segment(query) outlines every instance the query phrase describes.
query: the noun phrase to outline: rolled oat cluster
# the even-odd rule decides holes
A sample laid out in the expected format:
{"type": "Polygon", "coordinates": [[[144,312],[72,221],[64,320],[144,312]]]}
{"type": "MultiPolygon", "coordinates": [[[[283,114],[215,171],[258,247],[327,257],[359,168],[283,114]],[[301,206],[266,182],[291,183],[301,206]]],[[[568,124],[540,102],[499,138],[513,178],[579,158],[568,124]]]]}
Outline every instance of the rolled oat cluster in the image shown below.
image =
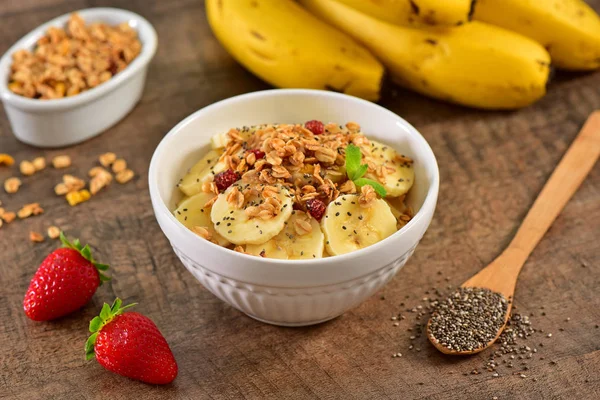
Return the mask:
{"type": "Polygon", "coordinates": [[[113,76],[127,67],[141,52],[141,44],[137,36],[137,32],[126,23],[112,26],[99,22],[86,25],[80,15],[72,13],[65,29],[54,27],[49,28],[45,36],[38,40],[33,51],[22,49],[14,53],[8,88],[15,93],[29,98],[44,99],[53,99],[76,95],[109,80],[113,76]]]}

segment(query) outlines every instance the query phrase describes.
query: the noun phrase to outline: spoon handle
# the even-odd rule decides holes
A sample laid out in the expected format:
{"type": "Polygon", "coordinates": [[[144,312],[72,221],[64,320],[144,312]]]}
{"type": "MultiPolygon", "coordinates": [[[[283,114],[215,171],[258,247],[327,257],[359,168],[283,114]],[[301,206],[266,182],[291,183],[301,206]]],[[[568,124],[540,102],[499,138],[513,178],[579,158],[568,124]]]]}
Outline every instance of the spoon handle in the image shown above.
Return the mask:
{"type": "Polygon", "coordinates": [[[590,116],[582,129],[573,142],[552,174],[534,203],[508,248],[519,253],[524,262],[542,238],[566,204],[576,191],[594,166],[600,154],[600,111],[595,111],[590,116]]]}

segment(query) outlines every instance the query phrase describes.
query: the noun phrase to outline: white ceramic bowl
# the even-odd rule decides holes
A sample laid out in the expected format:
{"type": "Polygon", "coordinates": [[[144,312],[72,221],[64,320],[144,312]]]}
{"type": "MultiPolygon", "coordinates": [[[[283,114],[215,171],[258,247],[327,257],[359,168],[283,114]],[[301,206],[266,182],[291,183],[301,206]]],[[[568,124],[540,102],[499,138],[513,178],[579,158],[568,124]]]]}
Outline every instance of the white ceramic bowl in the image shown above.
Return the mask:
{"type": "Polygon", "coordinates": [[[435,156],[424,138],[407,122],[395,114],[375,104],[342,94],[315,90],[292,90],[263,91],[238,96],[213,104],[189,116],[172,129],[164,138],[155,151],[150,165],[149,180],[151,198],[156,218],[176,253],[187,268],[208,290],[227,303],[256,319],[277,325],[294,326],[310,325],[332,319],[360,303],[387,283],[406,262],[430,224],[436,204],[439,185],[439,173],[435,156]],[[261,258],[238,253],[218,246],[200,238],[177,221],[171,211],[182,197],[175,185],[185,173],[209,148],[209,140],[212,135],[237,127],[268,123],[301,123],[312,119],[342,123],[353,121],[359,123],[367,136],[384,142],[415,159],[415,184],[408,197],[408,202],[416,212],[414,218],[398,232],[386,239],[367,248],[345,255],[313,260],[292,261],[261,258]]]}
{"type": "Polygon", "coordinates": [[[39,38],[43,36],[50,26],[64,27],[71,13],[56,18],[36,28],[13,45],[0,59],[0,95],[14,134],[21,142],[40,147],[62,147],[84,141],[102,132],[118,122],[133,108],[140,98],[143,90],[148,66],[156,51],[157,39],[155,30],[147,20],[136,14],[128,11],[114,8],[91,8],[78,11],[87,23],[96,22],[105,22],[112,25],[126,22],[138,32],[138,36],[142,44],[142,51],[135,60],[122,71],[106,82],[94,88],[72,97],[48,100],[31,99],[15,94],[7,88],[13,53],[20,49],[32,49],[39,38]]]}

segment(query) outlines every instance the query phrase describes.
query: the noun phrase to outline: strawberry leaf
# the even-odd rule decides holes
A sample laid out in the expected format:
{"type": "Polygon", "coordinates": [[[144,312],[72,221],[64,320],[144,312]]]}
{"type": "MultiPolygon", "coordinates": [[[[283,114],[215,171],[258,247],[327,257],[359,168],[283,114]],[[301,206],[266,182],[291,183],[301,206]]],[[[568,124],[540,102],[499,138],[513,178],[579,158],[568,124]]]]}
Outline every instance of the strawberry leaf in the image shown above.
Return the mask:
{"type": "Polygon", "coordinates": [[[371,186],[380,197],[384,198],[387,194],[387,193],[384,187],[379,183],[369,179],[363,178],[361,178],[354,181],[354,182],[358,187],[367,186],[367,185],[371,186]]]}
{"type": "Polygon", "coordinates": [[[104,303],[99,316],[94,317],[90,322],[89,329],[92,334],[85,343],[86,360],[89,360],[94,357],[94,347],[98,334],[104,326],[111,322],[115,317],[123,313],[127,309],[136,305],[138,303],[133,303],[126,306],[122,307],[122,301],[120,298],[116,298],[111,307],[106,303],[104,303]]]}
{"type": "Polygon", "coordinates": [[[92,258],[91,254],[91,250],[88,244],[86,244],[82,249],[80,252],[82,256],[88,260],[91,260],[92,258]]]}
{"type": "Polygon", "coordinates": [[[111,313],[115,314],[117,310],[119,310],[122,304],[122,300],[121,299],[117,297],[113,303],[113,304],[111,307],[111,313]]]}
{"type": "Polygon", "coordinates": [[[105,321],[106,320],[110,317],[111,313],[111,307],[106,303],[105,302],[101,310],[100,315],[101,320],[105,321]]]}
{"type": "Polygon", "coordinates": [[[61,231],[59,236],[60,240],[63,245],[63,247],[69,248],[73,248],[72,244],[70,243],[64,234],[64,233],[65,232],[61,231]]]}
{"type": "Polygon", "coordinates": [[[101,317],[97,316],[90,321],[89,330],[92,334],[93,333],[97,332],[100,328],[103,322],[101,317]]]}
{"type": "Polygon", "coordinates": [[[109,265],[100,263],[94,263],[95,267],[99,270],[102,271],[106,271],[109,267],[109,265]]]}
{"type": "Polygon", "coordinates": [[[62,243],[63,247],[73,249],[78,251],[84,258],[92,263],[98,271],[100,280],[100,285],[104,282],[110,280],[110,277],[102,274],[101,271],[106,271],[109,267],[109,265],[96,262],[93,258],[91,248],[87,243],[84,247],[79,240],[80,239],[75,239],[72,243],[68,240],[61,230],[59,238],[62,243]]]}
{"type": "Polygon", "coordinates": [[[86,360],[90,360],[91,359],[95,356],[94,347],[96,339],[97,339],[98,333],[96,332],[91,335],[87,340],[85,346],[86,360]]]}

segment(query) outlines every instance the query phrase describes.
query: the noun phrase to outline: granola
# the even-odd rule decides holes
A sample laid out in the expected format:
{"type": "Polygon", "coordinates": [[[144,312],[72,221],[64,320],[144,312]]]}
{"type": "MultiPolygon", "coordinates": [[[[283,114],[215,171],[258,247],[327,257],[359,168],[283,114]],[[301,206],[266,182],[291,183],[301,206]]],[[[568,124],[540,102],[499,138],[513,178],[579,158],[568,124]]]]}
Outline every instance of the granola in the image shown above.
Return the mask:
{"type": "Polygon", "coordinates": [[[109,80],[116,74],[126,68],[140,53],[142,46],[134,29],[127,22],[112,26],[99,22],[86,25],[79,13],[72,13],[65,28],[50,27],[44,36],[37,41],[33,51],[22,49],[14,52],[8,87],[13,92],[25,97],[39,99],[54,99],[73,96],[97,86],[109,80]]]}

